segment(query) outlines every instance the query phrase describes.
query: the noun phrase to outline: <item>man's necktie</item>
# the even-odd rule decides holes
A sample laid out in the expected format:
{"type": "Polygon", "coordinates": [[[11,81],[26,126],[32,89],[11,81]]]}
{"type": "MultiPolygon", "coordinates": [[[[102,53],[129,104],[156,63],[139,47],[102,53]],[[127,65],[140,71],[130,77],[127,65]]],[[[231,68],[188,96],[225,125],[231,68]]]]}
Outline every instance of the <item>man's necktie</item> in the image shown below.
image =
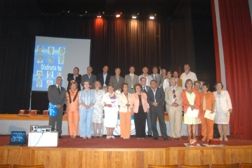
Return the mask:
{"type": "Polygon", "coordinates": [[[61,93],[61,89],[59,85],[58,88],[58,92],[61,93]]]}

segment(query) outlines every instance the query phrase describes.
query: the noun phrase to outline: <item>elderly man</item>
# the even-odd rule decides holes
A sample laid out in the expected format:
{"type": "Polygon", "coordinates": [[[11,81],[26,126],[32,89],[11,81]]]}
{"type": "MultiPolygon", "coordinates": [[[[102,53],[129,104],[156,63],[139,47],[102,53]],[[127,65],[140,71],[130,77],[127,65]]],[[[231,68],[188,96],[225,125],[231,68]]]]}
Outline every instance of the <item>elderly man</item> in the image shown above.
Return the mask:
{"type": "Polygon", "coordinates": [[[191,81],[193,82],[197,81],[197,77],[195,73],[190,70],[190,66],[189,64],[185,64],[184,67],[184,71],[181,75],[180,78],[182,81],[182,88],[185,89],[185,82],[189,79],[193,80],[191,81]]]}
{"type": "Polygon", "coordinates": [[[182,88],[178,86],[175,78],[171,78],[170,81],[170,83],[171,87],[167,88],[165,92],[166,109],[168,112],[169,117],[170,133],[170,137],[175,138],[180,138],[181,136],[181,132],[180,134],[181,129],[182,119],[182,96],[181,98],[182,92],[182,88]]]}
{"type": "Polygon", "coordinates": [[[61,137],[62,129],[62,121],[63,111],[63,107],[65,103],[66,96],[66,91],[64,87],[62,87],[62,77],[60,76],[59,75],[56,79],[56,84],[52,85],[49,86],[48,91],[49,109],[49,124],[51,127],[53,131],[58,131],[59,137],[61,137]]]}

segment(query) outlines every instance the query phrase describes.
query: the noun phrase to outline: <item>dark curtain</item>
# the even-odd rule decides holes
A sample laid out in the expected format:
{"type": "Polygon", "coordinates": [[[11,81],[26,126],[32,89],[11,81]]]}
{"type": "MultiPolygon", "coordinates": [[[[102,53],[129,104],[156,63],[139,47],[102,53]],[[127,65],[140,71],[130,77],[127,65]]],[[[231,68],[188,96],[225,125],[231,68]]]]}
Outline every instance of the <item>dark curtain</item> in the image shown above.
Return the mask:
{"type": "MultiPolygon", "coordinates": [[[[194,31],[199,27],[198,21],[195,25],[193,14],[191,11],[191,1],[182,0],[180,5],[172,17],[159,17],[155,20],[141,19],[140,20],[105,18],[102,19],[73,16],[49,15],[31,15],[26,11],[13,12],[13,8],[19,9],[17,4],[12,4],[13,1],[6,0],[2,7],[0,23],[0,77],[1,81],[0,88],[0,113],[15,113],[18,109],[29,108],[29,102],[33,64],[33,60],[34,40],[36,35],[57,37],[82,38],[86,38],[91,39],[91,55],[90,64],[94,67],[95,73],[99,73],[103,65],[108,64],[110,67],[110,73],[114,73],[114,68],[118,66],[122,68],[123,74],[128,73],[128,67],[132,65],[136,66],[137,73],[141,73],[141,68],[146,65],[150,67],[155,65],[164,67],[170,70],[177,70],[182,71],[183,63],[191,63],[194,72],[199,73],[199,78],[202,78],[201,72],[207,73],[215,68],[210,66],[210,68],[206,70],[196,66],[198,58],[201,54],[195,52],[198,44],[208,44],[212,42],[204,43],[202,38],[196,38],[203,36],[210,40],[211,34],[205,34],[204,30],[203,32],[194,31]],[[195,44],[193,38],[197,39],[195,44]]],[[[32,92],[32,108],[42,110],[47,108],[47,92],[32,92]]],[[[205,52],[211,52],[212,46],[205,46],[205,52]]],[[[211,76],[206,75],[205,79],[212,80],[211,76]]],[[[86,67],[80,67],[81,71],[84,72],[86,67]]],[[[195,9],[200,9],[200,6],[196,6],[195,9]]],[[[36,9],[36,4],[31,8],[36,9]]],[[[207,20],[211,19],[206,17],[207,20]]]]}
{"type": "Polygon", "coordinates": [[[132,65],[136,66],[138,74],[140,73],[141,67],[146,65],[150,67],[155,66],[153,65],[168,67],[169,65],[169,52],[170,48],[169,43],[165,43],[169,38],[169,34],[165,33],[161,34],[161,32],[169,32],[169,22],[164,20],[160,21],[156,20],[152,21],[146,20],[126,20],[122,19],[112,20],[107,20],[98,18],[93,21],[93,26],[92,41],[91,60],[91,64],[96,71],[100,71],[104,64],[108,64],[112,70],[111,69],[111,73],[114,73],[113,70],[117,66],[122,68],[124,74],[128,73],[128,67],[132,65]]]}

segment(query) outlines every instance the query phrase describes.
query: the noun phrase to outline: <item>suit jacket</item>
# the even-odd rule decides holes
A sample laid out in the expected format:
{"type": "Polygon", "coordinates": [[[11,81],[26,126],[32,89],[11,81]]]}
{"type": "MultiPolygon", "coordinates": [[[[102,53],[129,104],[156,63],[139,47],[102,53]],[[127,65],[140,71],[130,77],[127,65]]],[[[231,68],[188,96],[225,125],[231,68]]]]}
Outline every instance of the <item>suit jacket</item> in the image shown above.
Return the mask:
{"type": "Polygon", "coordinates": [[[152,80],[156,80],[158,84],[159,87],[161,84],[161,75],[159,74],[155,74],[155,78],[154,79],[154,74],[151,74],[151,76],[152,80]]]}
{"type": "Polygon", "coordinates": [[[73,73],[69,73],[67,78],[68,82],[68,87],[66,88],[69,88],[70,82],[70,81],[75,80],[78,84],[78,89],[80,90],[81,89],[80,84],[81,86],[81,79],[82,79],[81,75],[78,75],[74,80],[74,76],[73,73]]]}
{"type": "MultiPolygon", "coordinates": [[[[131,99],[129,99],[130,103],[130,108],[132,112],[137,113],[138,113],[139,107],[139,98],[138,94],[135,93],[131,95],[131,99]]],[[[144,112],[148,112],[149,108],[149,105],[147,99],[147,94],[144,92],[142,92],[141,95],[142,107],[143,105],[144,112]]]]}
{"type": "Polygon", "coordinates": [[[177,86],[177,87],[174,88],[170,87],[165,90],[165,97],[166,107],[167,111],[169,111],[169,107],[171,107],[174,102],[178,104],[178,107],[176,108],[181,108],[181,112],[182,110],[182,90],[183,92],[182,88],[177,86]],[[174,98],[174,94],[176,95],[176,98],[174,98]],[[175,90],[175,94],[174,92],[173,94],[173,90],[175,90]]]}
{"type": "Polygon", "coordinates": [[[103,73],[97,75],[97,80],[100,81],[102,86],[104,86],[105,83],[107,87],[108,84],[109,85],[110,78],[110,74],[107,73],[107,75],[105,80],[104,82],[103,73]]]}
{"type": "Polygon", "coordinates": [[[150,111],[153,112],[151,111],[155,112],[153,111],[159,112],[163,112],[164,110],[165,95],[163,89],[161,88],[157,88],[156,91],[155,97],[152,89],[149,89],[147,96],[148,94],[148,102],[150,106],[150,111]],[[156,98],[156,102],[159,104],[156,106],[151,105],[155,102],[155,101],[156,98]]]}
{"type": "Polygon", "coordinates": [[[129,90],[129,93],[134,93],[135,92],[134,89],[134,85],[138,83],[139,82],[138,77],[138,76],[134,74],[133,79],[132,81],[130,74],[127,74],[125,77],[125,83],[127,83],[129,88],[128,92],[129,90]]]}
{"type": "Polygon", "coordinates": [[[91,88],[94,88],[94,84],[96,80],[96,75],[92,74],[91,75],[89,78],[88,74],[84,74],[82,77],[82,83],[81,81],[82,85],[84,81],[89,81],[89,82],[91,86],[91,88]]]}
{"type": "Polygon", "coordinates": [[[60,93],[56,85],[50,85],[48,89],[48,98],[49,102],[55,105],[64,105],[66,101],[66,91],[64,87],[61,87],[61,89],[60,93]]]}
{"type": "Polygon", "coordinates": [[[146,93],[146,95],[151,88],[150,87],[146,85],[147,86],[142,86],[142,91],[146,93]]]}
{"type": "Polygon", "coordinates": [[[117,82],[116,76],[111,76],[110,79],[109,84],[113,86],[114,88],[114,90],[121,90],[122,85],[124,82],[124,78],[120,76],[118,81],[117,82]]]}

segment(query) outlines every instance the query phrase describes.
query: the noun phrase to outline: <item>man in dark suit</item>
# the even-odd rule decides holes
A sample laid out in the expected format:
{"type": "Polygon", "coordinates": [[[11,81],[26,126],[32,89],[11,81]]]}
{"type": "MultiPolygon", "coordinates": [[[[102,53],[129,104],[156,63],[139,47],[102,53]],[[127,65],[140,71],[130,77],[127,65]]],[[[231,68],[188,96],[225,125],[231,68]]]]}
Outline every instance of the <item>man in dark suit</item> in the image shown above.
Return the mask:
{"type": "Polygon", "coordinates": [[[97,80],[101,82],[101,84],[103,87],[107,87],[109,84],[110,79],[110,75],[108,73],[109,68],[106,64],[103,68],[103,72],[100,74],[98,74],[97,79],[97,80]]]}
{"type": "Polygon", "coordinates": [[[96,75],[93,74],[92,71],[93,73],[93,68],[90,66],[88,66],[87,69],[87,73],[82,76],[82,83],[81,81],[82,85],[85,81],[88,81],[92,89],[93,87],[94,89],[94,84],[96,80],[96,75]]]}
{"type": "Polygon", "coordinates": [[[79,68],[78,67],[74,67],[73,69],[73,73],[69,73],[67,78],[68,82],[68,87],[66,88],[69,88],[70,82],[73,80],[77,82],[78,84],[78,90],[81,90],[81,85],[80,87],[81,81],[81,75],[79,73],[79,68]]]}
{"type": "MultiPolygon", "coordinates": [[[[152,89],[150,87],[146,85],[146,81],[147,81],[146,77],[141,77],[140,79],[140,83],[142,87],[142,91],[146,93],[147,95],[148,93],[148,91],[152,89]]],[[[151,117],[150,112],[147,112],[147,120],[148,132],[148,136],[151,137],[152,135],[152,130],[151,117]]]]}
{"type": "Polygon", "coordinates": [[[148,90],[148,102],[150,106],[151,121],[152,125],[153,136],[156,141],[158,138],[158,133],[156,124],[158,118],[162,137],[163,135],[164,140],[168,140],[166,125],[164,119],[164,111],[165,95],[163,89],[159,88],[156,80],[152,80],[150,84],[151,87],[152,88],[148,90]]]}
{"type": "MultiPolygon", "coordinates": [[[[54,106],[56,106],[57,110],[57,111],[56,115],[50,115],[49,116],[49,124],[51,127],[53,131],[58,131],[60,138],[62,131],[62,121],[63,111],[63,107],[65,103],[66,95],[66,91],[64,87],[62,87],[62,77],[60,76],[59,75],[56,79],[56,84],[54,85],[50,85],[48,89],[48,97],[49,103],[53,105],[54,106]]],[[[49,113],[50,114],[50,110],[49,113]]]]}
{"type": "Polygon", "coordinates": [[[124,82],[124,79],[121,75],[121,70],[118,66],[115,70],[115,75],[110,77],[110,80],[109,84],[112,85],[115,91],[120,91],[121,93],[121,88],[124,82]]]}

